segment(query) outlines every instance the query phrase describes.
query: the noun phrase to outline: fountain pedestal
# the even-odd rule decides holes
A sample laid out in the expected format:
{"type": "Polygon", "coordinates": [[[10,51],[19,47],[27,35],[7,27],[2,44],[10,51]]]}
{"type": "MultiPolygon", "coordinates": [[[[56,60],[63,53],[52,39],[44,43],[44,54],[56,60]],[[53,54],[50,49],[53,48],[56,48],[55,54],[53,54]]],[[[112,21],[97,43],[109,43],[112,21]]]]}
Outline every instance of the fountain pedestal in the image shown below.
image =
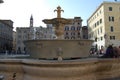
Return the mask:
{"type": "Polygon", "coordinates": [[[57,37],[57,39],[63,39],[63,37],[62,37],[64,33],[64,25],[72,23],[71,22],[71,21],[67,19],[63,18],[54,18],[52,19],[45,19],[42,21],[46,24],[52,24],[53,26],[54,28],[55,26],[55,33],[57,37]]]}
{"type": "Polygon", "coordinates": [[[54,9],[54,12],[57,11],[57,18],[49,19],[45,19],[42,21],[46,24],[52,24],[53,26],[54,28],[55,26],[55,33],[58,38],[59,39],[63,39],[63,37],[62,37],[64,33],[64,25],[72,23],[71,22],[69,19],[61,18],[61,14],[62,10],[64,13],[64,9],[63,11],[60,6],[59,5],[55,11],[54,9]]]}
{"type": "Polygon", "coordinates": [[[71,24],[71,20],[63,18],[61,18],[61,11],[63,11],[59,5],[56,10],[53,11],[57,11],[57,18],[49,19],[44,19],[43,22],[47,24],[52,24],[55,29],[55,33],[57,37],[57,39],[53,40],[31,40],[25,41],[25,44],[27,48],[28,52],[28,54],[29,52],[32,58],[47,59],[58,59],[58,52],[59,54],[58,48],[61,48],[62,50],[62,54],[61,58],[64,59],[74,59],[83,57],[87,57],[89,56],[89,52],[92,42],[92,40],[67,40],[63,39],[64,31],[64,27],[67,23],[67,25],[70,24],[71,24]]]}

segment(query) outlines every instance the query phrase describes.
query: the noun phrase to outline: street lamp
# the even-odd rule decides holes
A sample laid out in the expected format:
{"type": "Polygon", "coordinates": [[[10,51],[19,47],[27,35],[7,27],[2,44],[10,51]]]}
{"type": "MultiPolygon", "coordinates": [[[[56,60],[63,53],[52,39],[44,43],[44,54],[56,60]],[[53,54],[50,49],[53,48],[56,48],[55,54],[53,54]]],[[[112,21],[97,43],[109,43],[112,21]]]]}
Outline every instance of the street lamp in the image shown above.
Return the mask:
{"type": "Polygon", "coordinates": [[[5,1],[1,0],[0,1],[0,3],[3,3],[5,1]]]}

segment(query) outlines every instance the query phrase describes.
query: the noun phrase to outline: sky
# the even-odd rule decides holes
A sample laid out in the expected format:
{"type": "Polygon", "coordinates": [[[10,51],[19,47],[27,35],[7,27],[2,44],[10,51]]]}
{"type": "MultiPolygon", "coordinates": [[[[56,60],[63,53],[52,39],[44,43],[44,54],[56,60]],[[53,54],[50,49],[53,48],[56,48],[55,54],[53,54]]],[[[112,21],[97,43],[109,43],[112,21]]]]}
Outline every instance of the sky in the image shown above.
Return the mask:
{"type": "Polygon", "coordinates": [[[29,27],[30,22],[30,18],[32,14],[34,21],[34,26],[37,27],[41,26],[45,27],[46,25],[41,21],[44,19],[51,19],[57,17],[56,11],[55,13],[54,10],[58,7],[56,6],[61,6],[61,8],[65,11],[60,15],[64,18],[68,18],[81,17],[83,21],[82,24],[84,26],[88,25],[87,24],[87,20],[98,7],[103,1],[113,1],[114,3],[114,0],[2,0],[5,2],[1,4],[0,5],[0,19],[5,20],[12,20],[14,22],[13,26],[15,31],[16,27],[29,27]]]}

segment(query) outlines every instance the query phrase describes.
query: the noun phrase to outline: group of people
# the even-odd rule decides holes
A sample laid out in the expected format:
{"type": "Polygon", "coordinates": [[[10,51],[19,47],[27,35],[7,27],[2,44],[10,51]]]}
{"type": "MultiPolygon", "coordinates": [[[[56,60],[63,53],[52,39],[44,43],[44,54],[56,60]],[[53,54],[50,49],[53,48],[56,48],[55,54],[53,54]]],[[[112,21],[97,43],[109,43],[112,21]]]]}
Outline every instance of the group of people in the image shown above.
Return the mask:
{"type": "Polygon", "coordinates": [[[105,54],[101,57],[106,58],[118,58],[120,55],[120,46],[116,47],[118,46],[109,45],[107,48],[105,54]]]}
{"type": "Polygon", "coordinates": [[[120,57],[120,46],[117,46],[109,45],[106,50],[105,50],[103,46],[102,46],[100,50],[97,50],[93,48],[90,50],[90,54],[99,55],[99,57],[104,58],[116,58],[120,57]]]}

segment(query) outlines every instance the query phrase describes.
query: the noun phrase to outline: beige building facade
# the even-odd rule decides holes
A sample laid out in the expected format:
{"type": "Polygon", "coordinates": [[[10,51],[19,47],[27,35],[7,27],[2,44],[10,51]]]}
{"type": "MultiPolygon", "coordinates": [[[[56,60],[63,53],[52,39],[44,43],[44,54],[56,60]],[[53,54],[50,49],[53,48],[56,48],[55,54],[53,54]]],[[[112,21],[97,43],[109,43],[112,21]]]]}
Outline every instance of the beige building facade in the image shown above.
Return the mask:
{"type": "Polygon", "coordinates": [[[82,21],[81,17],[75,17],[72,19],[67,19],[72,23],[67,25],[67,23],[64,27],[64,39],[82,39],[82,21]]]}
{"type": "Polygon", "coordinates": [[[95,45],[99,50],[102,46],[107,47],[109,45],[113,44],[114,45],[119,46],[120,44],[120,35],[119,37],[120,31],[120,2],[103,2],[95,11],[90,17],[87,21],[89,34],[89,39],[90,39],[94,40],[94,44],[92,45],[95,45]]]}

